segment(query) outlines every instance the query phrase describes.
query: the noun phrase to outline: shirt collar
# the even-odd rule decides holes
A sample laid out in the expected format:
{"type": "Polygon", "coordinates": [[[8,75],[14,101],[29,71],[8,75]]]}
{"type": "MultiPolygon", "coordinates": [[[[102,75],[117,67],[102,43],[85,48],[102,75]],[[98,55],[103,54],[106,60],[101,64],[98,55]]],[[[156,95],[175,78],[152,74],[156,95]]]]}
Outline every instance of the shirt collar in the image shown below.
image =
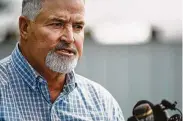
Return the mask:
{"type": "MultiPolygon", "coordinates": [[[[36,87],[39,79],[41,78],[42,80],[47,81],[31,66],[25,58],[20,51],[19,47],[19,43],[17,43],[15,48],[13,52],[12,53],[12,57],[13,65],[14,65],[16,70],[26,83],[27,83],[34,91],[36,87]]],[[[67,74],[66,77],[66,81],[65,86],[67,86],[70,91],[72,90],[77,86],[75,78],[75,74],[74,69],[73,71],[67,74]]]]}
{"type": "Polygon", "coordinates": [[[21,53],[19,47],[19,43],[17,43],[15,48],[13,52],[12,53],[12,57],[13,65],[14,65],[16,70],[23,79],[31,88],[35,89],[36,87],[36,79],[39,75],[37,73],[33,68],[28,62],[25,58],[21,53]]]}
{"type": "Polygon", "coordinates": [[[77,85],[75,77],[75,73],[76,72],[72,71],[66,75],[66,82],[64,86],[64,91],[68,93],[71,92],[73,91],[71,90],[74,90],[77,85]]]}

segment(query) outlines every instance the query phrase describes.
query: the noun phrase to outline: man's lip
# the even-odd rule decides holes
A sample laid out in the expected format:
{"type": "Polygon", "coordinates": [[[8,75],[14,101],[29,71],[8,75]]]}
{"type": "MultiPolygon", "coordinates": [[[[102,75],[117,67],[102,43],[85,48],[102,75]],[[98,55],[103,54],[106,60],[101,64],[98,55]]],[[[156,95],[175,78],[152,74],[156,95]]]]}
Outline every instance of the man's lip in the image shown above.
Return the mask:
{"type": "Polygon", "coordinates": [[[75,49],[69,48],[66,48],[62,49],[57,49],[56,52],[60,52],[67,53],[71,55],[71,54],[76,55],[76,53],[77,53],[75,49]]]}
{"type": "Polygon", "coordinates": [[[70,57],[74,55],[73,53],[70,53],[66,51],[60,50],[55,52],[60,55],[69,56],[70,57]]]}

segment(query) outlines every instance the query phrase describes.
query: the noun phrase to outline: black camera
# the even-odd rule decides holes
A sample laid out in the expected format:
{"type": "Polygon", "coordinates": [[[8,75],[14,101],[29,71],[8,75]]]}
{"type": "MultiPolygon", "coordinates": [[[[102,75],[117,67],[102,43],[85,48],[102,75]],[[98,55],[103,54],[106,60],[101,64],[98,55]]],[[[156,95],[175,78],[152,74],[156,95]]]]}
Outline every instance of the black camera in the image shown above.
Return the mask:
{"type": "Polygon", "coordinates": [[[174,102],[173,104],[166,100],[162,100],[160,104],[154,105],[150,102],[146,100],[142,100],[138,101],[134,107],[132,112],[133,116],[129,117],[127,121],[182,121],[182,113],[177,107],[176,109],[177,102],[174,102]],[[169,116],[167,110],[176,110],[180,113],[179,114],[175,114],[171,116],[169,116]]]}

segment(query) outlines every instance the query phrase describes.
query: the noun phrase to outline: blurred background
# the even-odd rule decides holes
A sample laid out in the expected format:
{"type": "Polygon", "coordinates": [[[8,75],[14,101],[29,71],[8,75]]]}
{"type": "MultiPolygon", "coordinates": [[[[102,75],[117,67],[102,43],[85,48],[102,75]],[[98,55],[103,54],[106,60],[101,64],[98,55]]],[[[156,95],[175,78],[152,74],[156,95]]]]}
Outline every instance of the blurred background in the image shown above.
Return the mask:
{"type": "MultiPolygon", "coordinates": [[[[181,0],[104,0],[86,0],[86,22],[84,50],[84,54],[79,63],[76,69],[76,72],[94,81],[99,83],[107,89],[115,97],[123,111],[126,120],[132,113],[132,109],[136,102],[143,99],[151,101],[154,104],[160,103],[162,99],[166,99],[170,101],[178,101],[178,108],[182,109],[182,25],[181,0]]],[[[0,0],[0,59],[1,59],[9,55],[14,48],[18,38],[18,17],[21,11],[21,0],[0,0]]]]}

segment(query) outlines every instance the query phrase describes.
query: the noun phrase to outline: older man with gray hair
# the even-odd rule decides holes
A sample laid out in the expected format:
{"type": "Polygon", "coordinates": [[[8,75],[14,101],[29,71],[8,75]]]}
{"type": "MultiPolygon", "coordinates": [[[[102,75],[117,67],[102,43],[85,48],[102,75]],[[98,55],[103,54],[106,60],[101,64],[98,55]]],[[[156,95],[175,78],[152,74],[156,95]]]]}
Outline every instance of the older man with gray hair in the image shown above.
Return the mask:
{"type": "Polygon", "coordinates": [[[83,49],[85,19],[84,21],[85,9],[83,0],[23,0],[22,7],[22,14],[19,18],[19,23],[20,39],[17,44],[11,55],[0,61],[0,121],[124,121],[122,112],[117,102],[108,91],[98,84],[75,73],[74,70],[80,57],[81,57],[83,49]]]}

